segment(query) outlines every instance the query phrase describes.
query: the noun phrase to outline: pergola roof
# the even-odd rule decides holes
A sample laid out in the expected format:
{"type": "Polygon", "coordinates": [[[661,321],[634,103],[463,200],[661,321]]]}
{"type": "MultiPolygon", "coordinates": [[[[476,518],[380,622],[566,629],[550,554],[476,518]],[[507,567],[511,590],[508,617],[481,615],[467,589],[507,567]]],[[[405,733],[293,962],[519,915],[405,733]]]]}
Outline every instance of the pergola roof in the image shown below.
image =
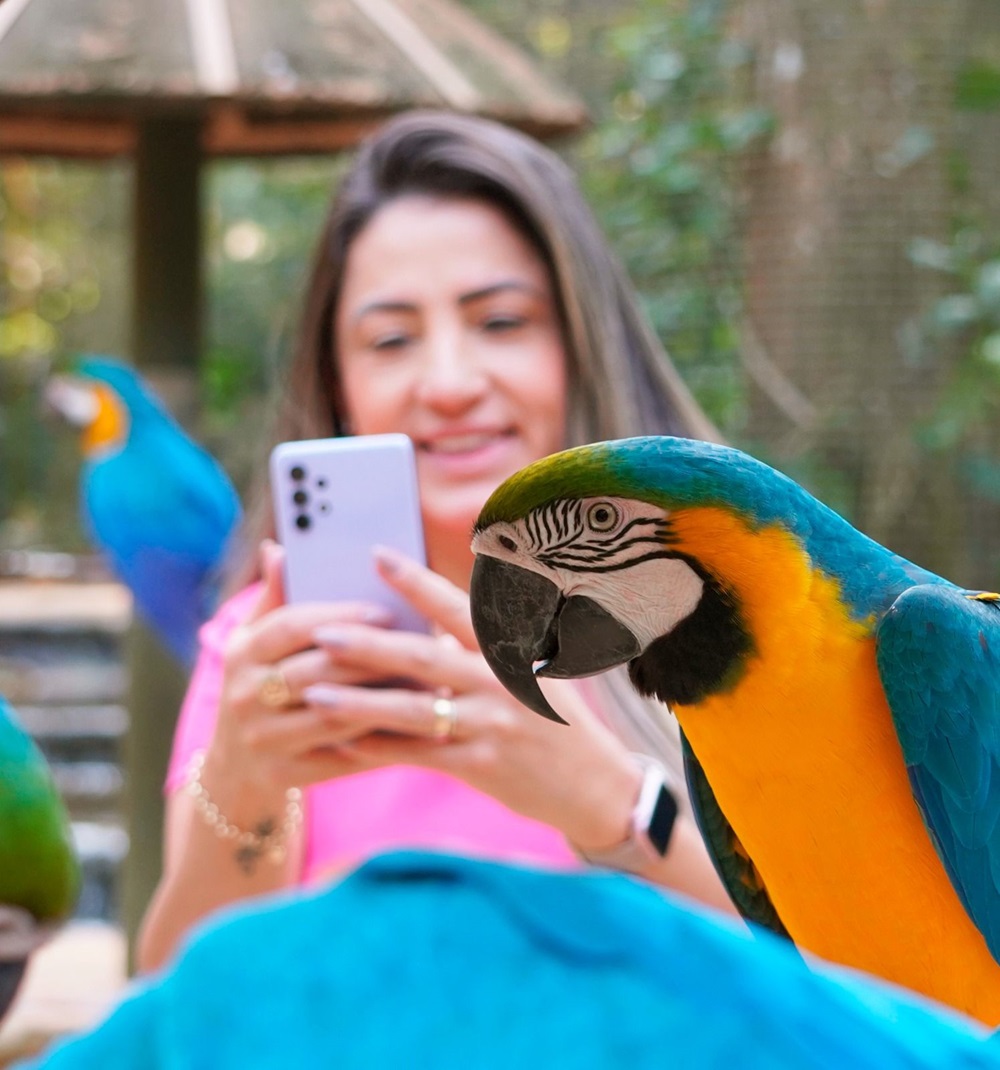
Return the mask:
{"type": "Polygon", "coordinates": [[[446,107],[493,116],[543,137],[572,132],[586,120],[582,102],[544,78],[525,55],[451,0],[13,0],[0,3],[0,151],[109,156],[133,151],[137,120],[159,114],[200,116],[204,153],[228,155],[332,151],[354,143],[368,127],[390,113],[411,106],[446,107]]]}

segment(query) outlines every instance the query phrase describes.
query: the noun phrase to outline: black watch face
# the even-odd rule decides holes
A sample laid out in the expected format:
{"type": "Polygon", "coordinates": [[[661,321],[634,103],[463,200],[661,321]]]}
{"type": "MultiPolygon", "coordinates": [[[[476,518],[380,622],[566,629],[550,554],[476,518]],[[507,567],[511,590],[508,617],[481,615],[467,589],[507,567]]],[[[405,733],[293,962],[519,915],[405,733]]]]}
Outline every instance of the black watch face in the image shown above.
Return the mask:
{"type": "Polygon", "coordinates": [[[650,842],[661,857],[666,854],[674,824],[678,813],[678,808],[676,800],[668,788],[661,786],[650,820],[647,833],[650,842]]]}

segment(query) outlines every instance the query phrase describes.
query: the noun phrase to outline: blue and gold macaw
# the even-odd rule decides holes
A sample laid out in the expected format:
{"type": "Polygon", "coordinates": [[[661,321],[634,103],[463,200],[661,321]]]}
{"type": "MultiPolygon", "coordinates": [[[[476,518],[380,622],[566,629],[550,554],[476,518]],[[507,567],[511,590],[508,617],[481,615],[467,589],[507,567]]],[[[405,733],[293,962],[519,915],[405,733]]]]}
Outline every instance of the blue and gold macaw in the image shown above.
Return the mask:
{"type": "Polygon", "coordinates": [[[213,608],[217,572],[241,514],[237,494],[220,464],[188,436],[142,382],[136,371],[116,360],[92,357],[80,361],[74,377],[54,376],[46,389],[47,400],[68,420],[83,428],[82,447],[85,461],[82,475],[81,504],[84,520],[96,545],[106,554],[115,573],[131,590],[137,609],[182,664],[190,666],[196,653],[198,628],[213,608]]]}
{"type": "Polygon", "coordinates": [[[736,450],[687,440],[650,437],[579,447],[539,461],[506,481],[486,503],[474,532],[473,617],[483,652],[501,681],[527,706],[556,718],[535,677],[578,677],[627,663],[633,686],[671,706],[683,731],[689,785],[700,828],[739,911],[825,958],[875,973],[997,1025],[1000,1015],[1000,595],[960,589],[876,544],[780,473],[736,450]]]}
{"type": "Polygon", "coordinates": [[[19,723],[8,703],[0,696],[0,1017],[6,1010],[21,980],[29,955],[74,908],[80,884],[80,872],[71,839],[68,819],[46,761],[31,737],[19,723]]]}

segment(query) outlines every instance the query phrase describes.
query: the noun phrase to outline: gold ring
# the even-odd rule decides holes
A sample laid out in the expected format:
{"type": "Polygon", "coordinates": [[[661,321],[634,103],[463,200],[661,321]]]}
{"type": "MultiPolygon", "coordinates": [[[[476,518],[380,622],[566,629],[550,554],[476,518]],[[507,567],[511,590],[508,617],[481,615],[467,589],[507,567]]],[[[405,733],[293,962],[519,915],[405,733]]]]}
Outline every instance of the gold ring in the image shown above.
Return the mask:
{"type": "Polygon", "coordinates": [[[441,741],[448,741],[454,737],[458,719],[456,703],[449,698],[439,697],[434,699],[432,703],[433,721],[431,732],[432,738],[441,741]]]}
{"type": "Polygon", "coordinates": [[[272,666],[262,680],[258,688],[257,695],[260,702],[265,705],[275,709],[284,708],[290,705],[293,697],[288,681],[280,667],[272,666]]]}

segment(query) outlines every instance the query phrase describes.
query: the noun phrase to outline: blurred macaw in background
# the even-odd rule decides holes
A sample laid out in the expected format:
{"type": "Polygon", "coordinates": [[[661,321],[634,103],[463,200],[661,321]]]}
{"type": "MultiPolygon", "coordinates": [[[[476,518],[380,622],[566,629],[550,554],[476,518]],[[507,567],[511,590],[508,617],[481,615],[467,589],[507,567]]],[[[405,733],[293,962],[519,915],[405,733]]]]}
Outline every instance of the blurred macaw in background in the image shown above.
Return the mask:
{"type": "Polygon", "coordinates": [[[82,428],[81,512],[94,543],[105,553],[114,572],[132,592],[136,608],[168,648],[188,668],[193,662],[197,647],[197,630],[214,608],[218,571],[241,515],[237,493],[221,465],[180,427],[132,368],[108,357],[90,357],[80,360],[72,376],[54,375],[46,386],[46,399],[65,419],[82,428]]]}
{"type": "Polygon", "coordinates": [[[670,438],[637,438],[577,448],[543,459],[510,478],[490,497],[477,523],[471,596],[474,623],[483,652],[501,681],[527,706],[557,720],[535,677],[579,677],[626,663],[635,688],[670,705],[683,731],[689,785],[702,832],[734,901],[743,914],[825,958],[866,970],[936,998],[996,1026],[1000,1013],[1000,594],[964,590],[914,565],[867,538],[791,480],[741,452],[720,446],[670,438]]]}
{"type": "Polygon", "coordinates": [[[77,858],[72,843],[68,817],[43,755],[30,736],[18,722],[9,704],[0,696],[0,1017],[4,1014],[16,992],[31,952],[44,941],[75,906],[81,879],[77,858]]]}

